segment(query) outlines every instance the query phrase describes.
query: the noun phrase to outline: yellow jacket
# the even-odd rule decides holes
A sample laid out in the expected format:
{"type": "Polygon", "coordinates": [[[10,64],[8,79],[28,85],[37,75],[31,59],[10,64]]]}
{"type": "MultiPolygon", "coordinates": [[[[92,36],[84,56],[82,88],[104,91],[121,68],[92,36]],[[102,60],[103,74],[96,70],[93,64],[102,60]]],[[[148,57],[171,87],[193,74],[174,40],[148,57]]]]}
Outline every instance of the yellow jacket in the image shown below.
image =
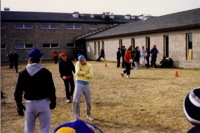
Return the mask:
{"type": "Polygon", "coordinates": [[[77,61],[75,67],[75,76],[76,80],[81,80],[82,81],[89,82],[89,79],[93,78],[93,70],[91,64],[87,63],[85,65],[81,65],[80,61],[77,61]]]}

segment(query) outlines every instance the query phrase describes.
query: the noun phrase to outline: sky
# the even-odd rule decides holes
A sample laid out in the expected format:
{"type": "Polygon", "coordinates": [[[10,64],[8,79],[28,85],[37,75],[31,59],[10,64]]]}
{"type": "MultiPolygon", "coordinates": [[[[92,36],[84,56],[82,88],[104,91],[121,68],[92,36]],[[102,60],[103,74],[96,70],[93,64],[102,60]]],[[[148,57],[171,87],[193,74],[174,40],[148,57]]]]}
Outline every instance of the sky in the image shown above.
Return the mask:
{"type": "Polygon", "coordinates": [[[104,12],[109,12],[118,15],[124,15],[128,14],[133,15],[140,15],[142,14],[156,16],[160,16],[173,13],[184,11],[192,9],[200,8],[200,0],[1,0],[1,11],[5,10],[3,9],[5,8],[9,8],[11,12],[12,11],[24,11],[45,12],[51,12],[70,13],[77,12],[81,13],[96,14],[101,14],[104,12]]]}

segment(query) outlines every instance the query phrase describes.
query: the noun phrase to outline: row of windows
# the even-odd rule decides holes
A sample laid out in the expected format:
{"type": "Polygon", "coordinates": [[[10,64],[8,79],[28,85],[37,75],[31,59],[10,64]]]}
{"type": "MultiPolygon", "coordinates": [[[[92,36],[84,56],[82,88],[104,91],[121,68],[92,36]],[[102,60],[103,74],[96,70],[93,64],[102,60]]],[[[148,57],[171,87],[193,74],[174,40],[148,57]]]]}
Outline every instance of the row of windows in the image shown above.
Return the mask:
{"type": "MultiPolygon", "coordinates": [[[[17,29],[33,29],[33,24],[19,23],[15,24],[14,23],[14,28],[17,29]]],[[[58,24],[41,24],[41,29],[58,29],[58,24]]],[[[80,24],[66,24],[65,28],[68,29],[73,29],[80,30],[82,29],[82,25],[80,24]]],[[[92,25],[89,26],[90,31],[91,30],[95,30],[97,29],[97,25],[92,24],[92,25]]],[[[1,29],[6,29],[6,27],[5,23],[1,23],[1,29]]]]}
{"type": "MultiPolygon", "coordinates": [[[[193,46],[192,37],[192,33],[186,33],[185,36],[185,56],[186,60],[192,60],[193,58],[193,46]]],[[[170,44],[169,37],[168,35],[164,35],[163,38],[163,56],[168,57],[169,57],[169,46],[170,44]]],[[[94,45],[94,54],[96,55],[100,53],[100,49],[104,49],[104,41],[98,41],[96,42],[95,40],[94,45]]],[[[146,48],[151,48],[150,40],[150,37],[146,37],[145,40],[146,44],[145,42],[146,48]]],[[[131,46],[134,48],[136,46],[135,42],[135,38],[131,38],[131,46]]],[[[119,48],[122,48],[123,44],[123,40],[121,39],[119,39],[119,48]]]]}
{"type": "MultiPolygon", "coordinates": [[[[18,49],[30,49],[34,48],[34,45],[30,43],[17,43],[16,45],[15,43],[15,48],[18,49]]],[[[45,43],[41,45],[43,46],[41,47],[46,48],[59,48],[59,44],[57,43],[45,43]]],[[[76,48],[74,47],[78,48],[76,47],[81,47],[81,44],[69,43],[67,43],[67,47],[76,48]]],[[[7,49],[7,46],[5,44],[1,44],[1,49],[7,49]]]]}

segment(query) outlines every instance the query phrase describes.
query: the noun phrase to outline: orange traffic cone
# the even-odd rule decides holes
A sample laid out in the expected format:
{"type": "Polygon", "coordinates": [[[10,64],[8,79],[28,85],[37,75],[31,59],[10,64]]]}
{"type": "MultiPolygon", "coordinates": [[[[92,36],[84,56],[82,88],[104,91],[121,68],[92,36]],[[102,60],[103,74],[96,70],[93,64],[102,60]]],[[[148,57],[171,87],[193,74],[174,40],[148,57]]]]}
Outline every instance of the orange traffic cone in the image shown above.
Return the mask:
{"type": "Polygon", "coordinates": [[[175,76],[175,77],[179,77],[178,72],[179,71],[176,71],[175,76]]]}
{"type": "Polygon", "coordinates": [[[105,63],[105,67],[108,67],[107,64],[108,63],[105,63]]]}

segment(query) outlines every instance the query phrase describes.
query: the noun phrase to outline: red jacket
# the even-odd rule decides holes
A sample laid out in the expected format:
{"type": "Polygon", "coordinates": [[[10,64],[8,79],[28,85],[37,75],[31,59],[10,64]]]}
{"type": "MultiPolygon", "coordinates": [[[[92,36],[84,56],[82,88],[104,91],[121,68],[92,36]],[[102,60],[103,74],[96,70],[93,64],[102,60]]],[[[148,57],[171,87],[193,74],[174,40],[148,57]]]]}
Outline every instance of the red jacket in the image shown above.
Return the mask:
{"type": "Polygon", "coordinates": [[[124,56],[124,61],[128,63],[129,63],[129,60],[132,59],[132,55],[131,52],[126,52],[124,56]]]}

